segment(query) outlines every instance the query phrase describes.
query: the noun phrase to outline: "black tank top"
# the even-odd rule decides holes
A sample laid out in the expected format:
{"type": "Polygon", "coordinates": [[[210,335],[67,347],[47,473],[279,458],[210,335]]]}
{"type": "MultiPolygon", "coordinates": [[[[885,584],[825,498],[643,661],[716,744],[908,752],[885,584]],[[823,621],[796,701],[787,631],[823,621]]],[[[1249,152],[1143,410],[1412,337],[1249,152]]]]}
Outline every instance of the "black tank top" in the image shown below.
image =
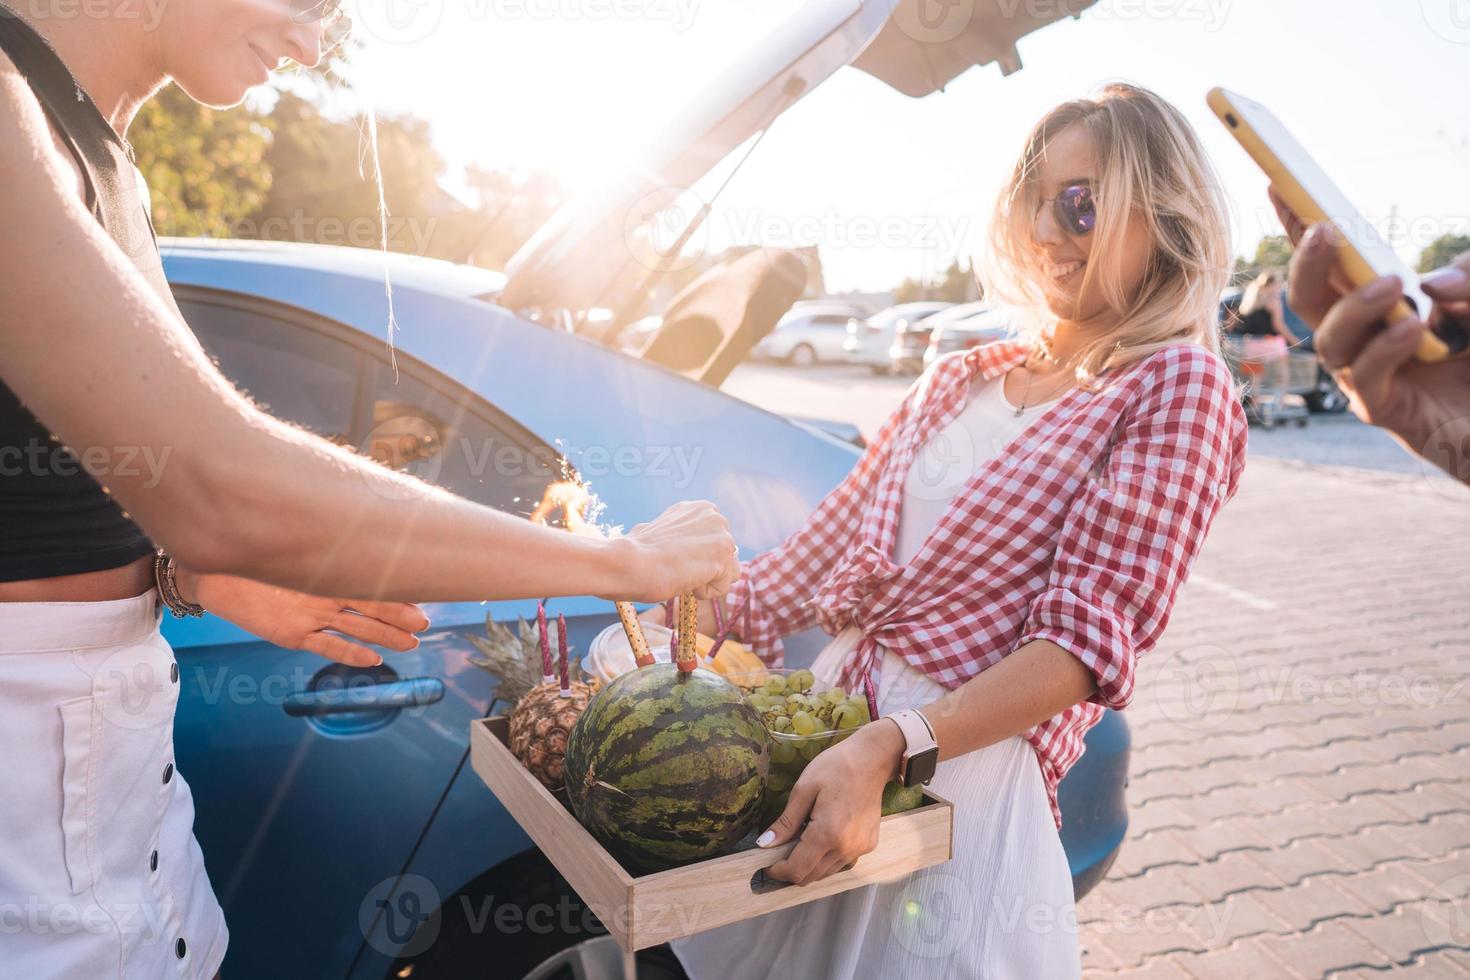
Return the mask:
{"type": "Polygon", "coordinates": [[[1264,307],[1258,307],[1249,314],[1241,318],[1239,324],[1234,332],[1243,336],[1256,336],[1267,337],[1277,335],[1270,310],[1264,307]]]}
{"type": "MultiPolygon", "coordinates": [[[[0,582],[95,571],[121,566],[151,552],[151,541],[78,461],[85,455],[62,445],[20,402],[12,390],[0,380],[0,582]]],[[[0,5],[0,47],[26,79],[52,125],[80,169],[86,189],[86,205],[104,229],[169,305],[173,305],[148,212],[148,191],[131,159],[130,148],[120,139],[53,50],[27,23],[0,5]]],[[[131,467],[145,476],[150,472],[148,459],[134,447],[96,447],[86,457],[105,471],[131,467]]]]}

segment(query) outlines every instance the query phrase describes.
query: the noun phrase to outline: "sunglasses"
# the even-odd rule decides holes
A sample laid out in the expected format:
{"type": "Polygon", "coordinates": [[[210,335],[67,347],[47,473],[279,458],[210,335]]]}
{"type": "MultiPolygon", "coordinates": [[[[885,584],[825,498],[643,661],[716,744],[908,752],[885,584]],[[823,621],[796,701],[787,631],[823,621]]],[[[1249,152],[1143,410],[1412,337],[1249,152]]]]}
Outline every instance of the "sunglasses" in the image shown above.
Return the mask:
{"type": "Polygon", "coordinates": [[[1061,228],[1069,234],[1080,237],[1088,235],[1095,229],[1097,217],[1095,197],[1091,186],[1086,184],[1074,184],[1066,187],[1054,197],[1040,199],[1038,209],[1049,202],[1052,206],[1054,217],[1061,228]]]}
{"type": "Polygon", "coordinates": [[[343,4],[343,0],[290,0],[291,15],[294,22],[302,24],[330,20],[339,15],[343,4]]]}
{"type": "Polygon", "coordinates": [[[345,0],[290,0],[290,12],[292,20],[298,24],[321,24],[322,53],[333,50],[346,39],[351,30],[352,22],[343,9],[345,0]]]}

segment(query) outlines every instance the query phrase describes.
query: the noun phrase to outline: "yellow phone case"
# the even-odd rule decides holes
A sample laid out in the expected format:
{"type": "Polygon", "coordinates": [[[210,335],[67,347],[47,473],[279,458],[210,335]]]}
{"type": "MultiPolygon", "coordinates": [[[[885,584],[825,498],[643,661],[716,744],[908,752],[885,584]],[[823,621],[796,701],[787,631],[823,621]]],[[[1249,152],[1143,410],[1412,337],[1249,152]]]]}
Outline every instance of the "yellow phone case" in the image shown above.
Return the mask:
{"type": "MultiPolygon", "coordinates": [[[[1328,216],[1295,176],[1251,127],[1246,113],[1230,102],[1230,93],[1218,86],[1208,93],[1206,101],[1222,123],[1269,178],[1273,187],[1298,217],[1308,224],[1327,220],[1328,216]],[[1227,118],[1227,114],[1235,118],[1233,125],[1227,118]]],[[[1378,278],[1377,274],[1351,242],[1343,241],[1337,249],[1338,264],[1355,287],[1361,287],[1378,278]]],[[[1450,354],[1447,345],[1432,333],[1425,331],[1414,356],[1421,361],[1434,362],[1443,360],[1450,354]]],[[[1390,313],[1390,320],[1417,315],[1406,301],[1401,300],[1390,313]]]]}

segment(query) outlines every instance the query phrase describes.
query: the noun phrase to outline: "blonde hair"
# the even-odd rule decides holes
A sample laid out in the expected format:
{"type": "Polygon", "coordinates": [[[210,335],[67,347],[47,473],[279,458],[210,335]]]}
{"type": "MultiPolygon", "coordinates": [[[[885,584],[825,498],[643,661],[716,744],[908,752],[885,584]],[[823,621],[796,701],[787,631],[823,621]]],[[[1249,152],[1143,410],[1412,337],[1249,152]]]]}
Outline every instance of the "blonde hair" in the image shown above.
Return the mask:
{"type": "Polygon", "coordinates": [[[1261,273],[1249,283],[1243,292],[1240,305],[1240,316],[1247,316],[1264,306],[1264,295],[1268,288],[1283,283],[1283,277],[1276,269],[1267,269],[1261,273]]]}
{"type": "Polygon", "coordinates": [[[986,295],[1012,310],[1020,337],[1045,353],[1049,321],[1040,284],[1039,253],[1034,243],[1035,217],[1041,204],[1037,168],[1052,138],[1071,125],[1081,125],[1089,136],[1099,171],[1093,182],[1097,207],[1096,239],[1084,272],[1084,286],[1097,280],[1108,308],[1119,316],[1119,324],[1081,350],[1076,367],[1079,381],[1088,382],[1107,370],[1125,366],[1168,346],[1190,341],[1219,354],[1218,303],[1229,277],[1231,247],[1226,207],[1218,179],[1192,127],[1178,110],[1152,92],[1128,83],[1104,85],[1092,97],[1065,102],[1047,113],[1033,129],[995,207],[981,264],[986,295]],[[1153,248],[1142,280],[1133,296],[1126,295],[1119,267],[1121,240],[1128,216],[1146,223],[1153,248]]]}

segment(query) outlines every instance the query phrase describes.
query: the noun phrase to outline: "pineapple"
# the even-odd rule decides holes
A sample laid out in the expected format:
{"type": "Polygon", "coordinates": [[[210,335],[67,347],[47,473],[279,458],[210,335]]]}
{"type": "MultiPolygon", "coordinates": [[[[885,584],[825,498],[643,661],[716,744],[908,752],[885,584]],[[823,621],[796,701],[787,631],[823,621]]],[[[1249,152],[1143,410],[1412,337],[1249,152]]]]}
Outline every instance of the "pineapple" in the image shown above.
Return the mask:
{"type": "MultiPolygon", "coordinates": [[[[511,704],[508,742],[512,753],[549,790],[556,792],[564,787],[564,753],[567,736],[595,691],[595,686],[573,680],[571,684],[572,697],[562,698],[558,683],[542,684],[542,663],[536,626],[523,620],[519,621],[517,633],[487,616],[485,637],[471,636],[471,640],[484,656],[470,658],[473,664],[492,673],[499,679],[496,700],[511,704]]],[[[581,674],[579,661],[571,658],[568,665],[568,677],[575,678],[581,674]]],[[[556,625],[551,624],[552,643],[556,645],[556,625]]]]}
{"type": "Polygon", "coordinates": [[[565,787],[565,769],[564,760],[567,738],[593,695],[592,687],[584,683],[572,682],[570,697],[563,698],[558,684],[539,684],[518,702],[509,719],[509,747],[518,760],[549,790],[557,793],[565,787]]]}

